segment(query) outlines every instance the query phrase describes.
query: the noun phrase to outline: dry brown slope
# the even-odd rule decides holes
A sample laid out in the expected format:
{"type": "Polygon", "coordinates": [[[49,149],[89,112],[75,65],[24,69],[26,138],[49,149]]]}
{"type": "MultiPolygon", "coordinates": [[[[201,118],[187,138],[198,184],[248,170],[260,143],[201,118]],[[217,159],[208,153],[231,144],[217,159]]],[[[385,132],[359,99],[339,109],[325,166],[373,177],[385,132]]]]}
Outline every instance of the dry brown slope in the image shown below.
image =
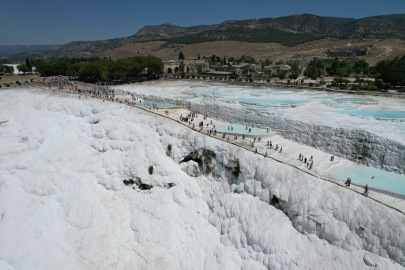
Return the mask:
{"type": "Polygon", "coordinates": [[[332,39],[323,39],[301,44],[293,47],[287,47],[279,44],[271,43],[252,43],[232,41],[219,41],[191,44],[173,44],[168,47],[162,47],[165,41],[155,41],[140,43],[127,44],[121,47],[95,54],[89,56],[108,57],[114,59],[125,58],[138,55],[153,55],[165,60],[177,59],[180,50],[184,53],[185,57],[189,59],[206,56],[214,54],[221,57],[226,56],[241,57],[242,55],[251,56],[257,59],[264,59],[269,58],[271,59],[291,57],[299,53],[302,58],[313,56],[326,57],[325,53],[327,49],[333,47],[371,45],[371,54],[363,58],[373,64],[383,59],[392,59],[397,56],[402,57],[405,53],[405,41],[398,39],[368,39],[364,40],[350,39],[343,40],[339,39],[332,39]]]}
{"type": "Polygon", "coordinates": [[[113,59],[124,58],[139,55],[148,55],[150,54],[158,57],[164,60],[177,59],[179,52],[182,51],[187,58],[197,58],[199,54],[201,57],[214,54],[222,57],[227,56],[241,57],[243,55],[248,55],[256,58],[260,58],[266,55],[270,55],[275,52],[282,50],[286,47],[279,44],[271,43],[254,43],[231,41],[219,41],[191,44],[175,44],[171,45],[167,48],[160,48],[166,42],[162,41],[153,41],[150,42],[127,44],[121,47],[99,53],[93,55],[101,58],[104,57],[110,57],[113,59]]]}

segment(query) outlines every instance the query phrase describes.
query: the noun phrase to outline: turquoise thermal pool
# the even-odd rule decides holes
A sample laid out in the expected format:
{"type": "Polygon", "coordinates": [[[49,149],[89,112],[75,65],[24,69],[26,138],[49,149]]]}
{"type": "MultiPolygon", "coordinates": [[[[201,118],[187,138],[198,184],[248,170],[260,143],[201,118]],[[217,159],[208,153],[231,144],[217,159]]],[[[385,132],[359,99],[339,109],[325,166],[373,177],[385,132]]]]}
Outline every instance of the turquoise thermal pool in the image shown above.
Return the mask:
{"type": "Polygon", "coordinates": [[[333,177],[346,181],[347,178],[350,177],[353,183],[363,185],[365,186],[367,184],[371,187],[382,189],[398,193],[405,194],[405,175],[397,174],[390,172],[385,171],[370,167],[359,165],[353,165],[355,166],[345,168],[339,167],[333,168],[329,171],[333,177]]]}
{"type": "Polygon", "coordinates": [[[266,129],[257,128],[253,127],[249,126],[248,125],[246,130],[246,126],[231,124],[233,125],[224,125],[216,127],[217,132],[223,132],[231,134],[238,134],[251,135],[255,135],[259,136],[262,135],[273,134],[277,132],[269,130],[269,132],[268,133],[266,129]],[[232,130],[231,131],[231,126],[234,129],[232,130]],[[251,131],[249,134],[249,129],[251,129],[251,131]],[[229,130],[228,128],[229,126],[229,130]]]}
{"type": "Polygon", "coordinates": [[[278,104],[302,104],[307,102],[307,100],[302,100],[284,99],[273,99],[255,98],[238,98],[234,100],[236,101],[240,101],[250,103],[259,103],[278,104]]]}
{"type": "Polygon", "coordinates": [[[405,112],[403,111],[381,111],[363,110],[344,110],[340,111],[335,111],[338,113],[343,113],[353,115],[362,116],[366,116],[378,118],[393,118],[397,119],[401,118],[405,118],[405,112]]]}

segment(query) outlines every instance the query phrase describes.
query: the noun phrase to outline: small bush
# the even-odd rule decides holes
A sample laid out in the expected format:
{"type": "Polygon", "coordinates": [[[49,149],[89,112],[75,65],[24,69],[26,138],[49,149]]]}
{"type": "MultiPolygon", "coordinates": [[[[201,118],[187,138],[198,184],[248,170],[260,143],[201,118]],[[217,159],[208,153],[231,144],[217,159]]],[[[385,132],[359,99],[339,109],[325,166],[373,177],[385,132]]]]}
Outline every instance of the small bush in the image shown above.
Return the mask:
{"type": "Polygon", "coordinates": [[[10,87],[10,84],[5,84],[6,87],[10,87]]]}
{"type": "Polygon", "coordinates": [[[175,186],[175,184],[173,183],[168,183],[168,186],[171,188],[175,186]]]}
{"type": "Polygon", "coordinates": [[[0,89],[2,86],[3,85],[0,85],[0,89]]]}
{"type": "Polygon", "coordinates": [[[332,86],[331,84],[327,84],[328,89],[329,87],[333,87],[332,86]]]}
{"type": "Polygon", "coordinates": [[[279,204],[279,200],[274,194],[273,197],[270,202],[271,205],[275,205],[279,204]]]}
{"type": "Polygon", "coordinates": [[[238,162],[236,167],[235,167],[233,172],[231,173],[236,177],[238,177],[241,172],[239,162],[238,162]]]}
{"type": "Polygon", "coordinates": [[[30,79],[30,82],[34,82],[34,79],[30,79]]]}
{"type": "Polygon", "coordinates": [[[396,91],[400,92],[405,92],[405,88],[401,88],[396,91]]]}
{"type": "Polygon", "coordinates": [[[172,149],[172,145],[170,143],[167,147],[168,151],[170,152],[172,149]]]}
{"type": "Polygon", "coordinates": [[[151,176],[153,174],[153,170],[154,170],[153,166],[149,166],[148,171],[151,176]]]}
{"type": "Polygon", "coordinates": [[[313,83],[312,82],[307,85],[311,87],[313,86],[313,83]]]}
{"type": "Polygon", "coordinates": [[[214,157],[215,157],[215,153],[211,151],[203,149],[203,155],[206,161],[211,161],[213,156],[214,157]]]}
{"type": "Polygon", "coordinates": [[[2,78],[3,77],[0,77],[0,81],[2,78]]]}
{"type": "Polygon", "coordinates": [[[133,185],[135,182],[131,179],[127,180],[123,180],[123,183],[127,186],[133,185]]]}

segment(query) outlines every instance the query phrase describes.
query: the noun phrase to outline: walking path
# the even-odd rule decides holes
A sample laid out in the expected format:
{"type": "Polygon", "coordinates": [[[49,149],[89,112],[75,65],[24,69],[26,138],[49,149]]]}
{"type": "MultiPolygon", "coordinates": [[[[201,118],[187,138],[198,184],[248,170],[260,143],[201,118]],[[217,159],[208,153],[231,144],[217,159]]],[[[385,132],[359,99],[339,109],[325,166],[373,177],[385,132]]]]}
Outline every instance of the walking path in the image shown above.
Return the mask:
{"type": "MultiPolygon", "coordinates": [[[[236,139],[234,134],[227,134],[223,139],[223,133],[218,132],[215,136],[213,131],[210,135],[209,130],[215,130],[215,128],[223,125],[236,126],[218,120],[209,118],[205,119],[203,115],[198,114],[194,119],[194,126],[180,120],[180,116],[185,116],[193,113],[184,108],[159,108],[158,110],[143,105],[139,105],[139,98],[136,105],[132,104],[132,96],[128,94],[122,94],[116,95],[112,101],[117,102],[141,109],[150,113],[173,120],[195,131],[248,150],[272,159],[276,161],[292,167],[319,179],[333,183],[362,195],[364,188],[352,184],[350,187],[345,186],[343,181],[332,177],[326,173],[325,169],[329,166],[334,166],[343,165],[351,161],[336,157],[332,163],[330,160],[330,155],[314,148],[298,144],[288,140],[280,136],[275,132],[270,132],[262,136],[254,135],[247,135],[244,140],[241,133],[236,139]],[[298,159],[298,153],[302,153],[308,160],[313,156],[314,164],[311,170],[298,159]],[[204,127],[201,131],[197,124],[203,121],[204,127]],[[272,143],[271,149],[267,144],[267,140],[272,143]],[[278,150],[273,149],[278,144],[278,150]],[[255,146],[250,146],[253,141],[255,146]],[[260,136],[261,140],[257,141],[260,136]]],[[[370,192],[368,198],[381,203],[388,207],[405,214],[405,200],[397,198],[376,192],[370,192]]],[[[94,95],[87,93],[79,93],[78,91],[54,88],[42,87],[43,89],[57,92],[76,93],[86,98],[91,97],[106,100],[112,100],[101,97],[104,95],[94,95]]],[[[369,188],[372,191],[377,189],[369,188]]],[[[146,102],[143,100],[141,104],[146,102]]]]}

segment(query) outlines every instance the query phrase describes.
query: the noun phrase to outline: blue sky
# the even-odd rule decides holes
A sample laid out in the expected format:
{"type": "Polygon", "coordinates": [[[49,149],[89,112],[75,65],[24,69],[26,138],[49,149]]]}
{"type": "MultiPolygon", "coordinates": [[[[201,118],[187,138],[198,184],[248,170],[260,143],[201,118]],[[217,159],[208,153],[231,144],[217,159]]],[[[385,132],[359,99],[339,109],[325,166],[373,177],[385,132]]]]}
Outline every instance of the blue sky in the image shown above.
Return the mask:
{"type": "Polygon", "coordinates": [[[349,17],[359,18],[377,15],[405,13],[405,0],[344,0],[340,1],[322,0],[305,1],[301,0],[278,1],[268,0],[227,0],[181,1],[177,0],[167,1],[158,0],[152,1],[140,1],[118,0],[112,1],[70,0],[66,1],[58,0],[0,0],[0,45],[64,44],[73,41],[79,41],[100,40],[121,37],[131,36],[144,26],[170,23],[182,26],[188,26],[206,24],[217,24],[227,20],[253,19],[260,18],[286,16],[301,13],[306,13],[324,16],[349,17]]]}

